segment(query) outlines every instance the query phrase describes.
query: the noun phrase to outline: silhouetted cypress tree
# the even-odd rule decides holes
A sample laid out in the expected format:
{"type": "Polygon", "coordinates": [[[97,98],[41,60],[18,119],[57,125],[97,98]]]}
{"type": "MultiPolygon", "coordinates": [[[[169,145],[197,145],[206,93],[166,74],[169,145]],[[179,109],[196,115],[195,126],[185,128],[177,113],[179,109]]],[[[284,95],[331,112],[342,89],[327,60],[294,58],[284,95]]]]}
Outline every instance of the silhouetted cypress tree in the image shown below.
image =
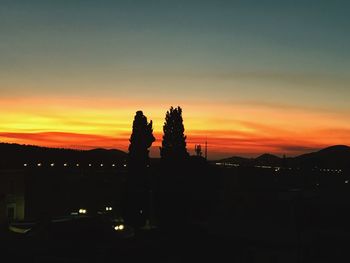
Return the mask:
{"type": "Polygon", "coordinates": [[[182,109],[179,107],[175,108],[171,107],[169,111],[167,111],[163,128],[164,135],[163,136],[162,146],[160,149],[160,153],[162,160],[167,161],[182,161],[186,159],[189,155],[186,148],[186,137],[184,134],[184,128],[182,114],[182,109]]]}
{"type": "Polygon", "coordinates": [[[149,196],[149,176],[147,167],[149,163],[149,148],[155,140],[154,136],[153,136],[152,121],[148,122],[142,111],[137,111],[133,123],[133,128],[130,140],[128,162],[128,170],[129,170],[124,203],[124,216],[127,221],[134,226],[140,226],[144,225],[148,215],[149,203],[148,204],[149,196]]]}
{"type": "Polygon", "coordinates": [[[132,169],[141,169],[146,167],[149,163],[149,151],[148,149],[152,144],[155,140],[153,135],[152,120],[148,123],[146,115],[144,116],[142,111],[137,111],[133,123],[133,128],[130,140],[129,151],[129,167],[132,169]]]}

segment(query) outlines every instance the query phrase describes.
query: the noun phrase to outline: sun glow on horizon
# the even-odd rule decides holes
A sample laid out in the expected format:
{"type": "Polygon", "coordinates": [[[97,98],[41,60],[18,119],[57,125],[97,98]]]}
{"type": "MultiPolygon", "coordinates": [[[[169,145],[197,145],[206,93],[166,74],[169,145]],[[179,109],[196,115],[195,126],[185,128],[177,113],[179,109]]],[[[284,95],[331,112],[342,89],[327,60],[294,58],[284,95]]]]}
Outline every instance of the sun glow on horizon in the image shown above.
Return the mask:
{"type": "MultiPolygon", "coordinates": [[[[255,105],[239,103],[235,104],[221,103],[214,106],[206,102],[185,102],[179,104],[183,109],[184,124],[187,137],[188,151],[192,153],[195,144],[204,144],[207,139],[209,146],[209,154],[212,159],[235,155],[252,156],[267,152],[278,154],[295,155],[334,144],[350,143],[350,137],[347,132],[350,128],[344,125],[345,120],[342,113],[323,112],[301,108],[285,109],[278,106],[255,105]]],[[[159,156],[158,148],[161,144],[162,130],[165,113],[170,106],[152,101],[142,107],[139,101],[123,101],[101,98],[97,100],[85,99],[28,99],[23,98],[15,101],[8,99],[1,99],[0,132],[0,141],[5,142],[55,147],[82,149],[89,149],[101,147],[110,149],[115,148],[127,151],[134,115],[137,110],[142,110],[149,120],[153,120],[154,133],[156,140],[151,149],[151,155],[155,157],[159,156]]]]}

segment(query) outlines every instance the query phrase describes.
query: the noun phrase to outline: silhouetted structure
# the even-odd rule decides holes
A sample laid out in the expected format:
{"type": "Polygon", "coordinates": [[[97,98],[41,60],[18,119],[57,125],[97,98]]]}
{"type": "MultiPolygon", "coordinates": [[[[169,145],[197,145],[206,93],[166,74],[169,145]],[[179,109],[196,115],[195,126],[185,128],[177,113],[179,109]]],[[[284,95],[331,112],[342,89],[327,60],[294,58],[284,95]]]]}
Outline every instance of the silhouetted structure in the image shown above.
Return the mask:
{"type": "Polygon", "coordinates": [[[196,156],[200,156],[198,157],[202,156],[202,154],[201,145],[199,144],[200,145],[195,145],[195,150],[196,156]]]}
{"type": "Polygon", "coordinates": [[[167,162],[170,161],[183,161],[188,158],[189,155],[186,148],[186,137],[184,134],[184,128],[182,114],[182,109],[179,107],[175,108],[171,107],[169,111],[167,111],[163,128],[164,135],[163,136],[162,146],[160,149],[160,153],[162,160],[167,162]]]}
{"type": "Polygon", "coordinates": [[[149,152],[148,148],[151,147],[152,143],[155,141],[155,137],[153,135],[152,120],[148,123],[146,116],[144,116],[142,111],[137,111],[133,123],[133,128],[130,140],[129,151],[129,167],[132,169],[142,169],[148,165],[149,165],[149,152]]]}
{"type": "Polygon", "coordinates": [[[149,206],[148,198],[149,192],[149,176],[148,172],[149,162],[149,148],[155,140],[154,136],[153,136],[152,121],[148,122],[146,116],[144,116],[142,111],[137,111],[134,119],[132,132],[130,140],[128,166],[129,173],[127,182],[125,206],[125,216],[128,221],[135,226],[140,226],[144,225],[146,220],[149,216],[148,214],[149,206]]]}

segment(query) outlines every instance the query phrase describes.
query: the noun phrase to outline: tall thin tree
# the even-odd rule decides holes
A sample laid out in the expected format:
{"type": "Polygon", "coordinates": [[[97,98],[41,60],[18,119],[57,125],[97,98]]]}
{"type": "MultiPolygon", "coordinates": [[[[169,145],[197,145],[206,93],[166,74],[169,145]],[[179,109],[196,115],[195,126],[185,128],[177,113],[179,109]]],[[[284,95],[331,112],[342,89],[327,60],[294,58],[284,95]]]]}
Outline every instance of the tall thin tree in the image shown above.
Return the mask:
{"type": "Polygon", "coordinates": [[[133,122],[133,126],[132,133],[130,138],[129,153],[129,167],[132,169],[142,169],[146,167],[149,163],[149,149],[155,140],[153,133],[152,120],[148,123],[146,115],[144,116],[142,111],[137,111],[133,122]]]}
{"type": "Polygon", "coordinates": [[[132,133],[130,139],[128,162],[128,177],[127,184],[125,189],[124,214],[125,219],[131,224],[138,227],[144,225],[149,213],[148,214],[149,206],[148,199],[149,193],[149,176],[147,168],[149,164],[149,149],[155,140],[153,134],[152,121],[148,122],[146,116],[144,116],[142,111],[137,111],[133,123],[132,133]]]}
{"type": "Polygon", "coordinates": [[[166,114],[165,121],[163,128],[163,135],[162,146],[160,149],[160,153],[162,160],[167,161],[182,161],[186,159],[189,155],[187,151],[186,144],[186,137],[184,134],[185,129],[183,124],[182,111],[181,107],[173,108],[172,106],[166,114]]]}

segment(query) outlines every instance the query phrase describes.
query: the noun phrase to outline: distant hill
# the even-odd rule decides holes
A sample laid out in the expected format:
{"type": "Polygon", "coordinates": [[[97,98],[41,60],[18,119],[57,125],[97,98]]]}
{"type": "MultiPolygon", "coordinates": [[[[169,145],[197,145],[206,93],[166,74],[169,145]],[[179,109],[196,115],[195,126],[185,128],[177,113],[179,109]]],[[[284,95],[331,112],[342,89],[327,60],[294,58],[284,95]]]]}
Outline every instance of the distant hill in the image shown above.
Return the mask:
{"type": "Polygon", "coordinates": [[[294,158],[291,163],[295,166],[306,167],[332,168],[345,168],[350,167],[350,147],[343,145],[336,145],[338,146],[333,146],[320,150],[320,151],[302,155],[294,158]]]}
{"type": "Polygon", "coordinates": [[[350,147],[343,145],[336,145],[323,149],[319,151],[301,155],[296,157],[288,158],[284,159],[274,155],[268,154],[264,154],[256,158],[250,158],[237,157],[237,156],[220,160],[219,162],[233,163],[238,164],[242,166],[285,166],[289,167],[312,168],[316,167],[321,168],[350,168],[350,147]]]}
{"type": "Polygon", "coordinates": [[[279,157],[275,155],[269,154],[263,154],[255,159],[254,162],[255,165],[275,166],[281,166],[282,164],[282,158],[279,157]]]}
{"type": "Polygon", "coordinates": [[[52,163],[59,165],[66,163],[74,165],[78,164],[99,164],[104,163],[108,164],[117,163],[123,163],[127,156],[127,153],[119,150],[93,149],[94,150],[78,150],[55,148],[51,148],[35,146],[24,145],[4,143],[0,143],[0,168],[8,168],[23,167],[24,164],[33,165],[41,162],[44,165],[49,165],[52,163]]]}
{"type": "Polygon", "coordinates": [[[242,166],[281,166],[282,164],[282,158],[279,157],[271,154],[266,153],[256,158],[248,158],[240,157],[236,156],[219,160],[219,162],[238,164],[242,166]]]}
{"type": "Polygon", "coordinates": [[[252,164],[254,160],[253,158],[247,158],[235,156],[233,157],[227,158],[219,160],[218,162],[228,163],[239,164],[244,166],[248,166],[252,164]]]}

